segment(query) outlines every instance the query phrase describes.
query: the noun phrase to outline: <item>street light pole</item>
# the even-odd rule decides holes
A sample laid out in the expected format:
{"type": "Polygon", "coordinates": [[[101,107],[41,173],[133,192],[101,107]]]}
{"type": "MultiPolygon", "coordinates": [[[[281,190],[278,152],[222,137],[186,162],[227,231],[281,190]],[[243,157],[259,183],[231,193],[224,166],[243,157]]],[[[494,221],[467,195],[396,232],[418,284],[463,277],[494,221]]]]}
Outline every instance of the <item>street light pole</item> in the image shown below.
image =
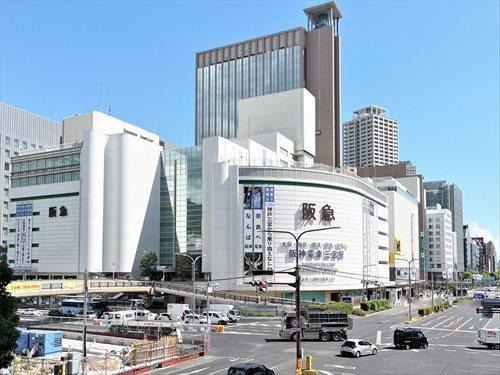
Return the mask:
{"type": "Polygon", "coordinates": [[[194,258],[191,256],[187,254],[180,253],[179,255],[187,257],[191,260],[192,264],[192,279],[193,293],[193,297],[192,301],[193,305],[193,312],[195,311],[196,307],[196,290],[195,286],[196,270],[195,265],[196,267],[196,262],[197,260],[202,258],[202,255],[197,256],[199,257],[194,258]]]}
{"type": "Polygon", "coordinates": [[[83,290],[84,294],[83,313],[83,353],[84,369],[84,373],[86,369],[87,353],[87,324],[88,302],[88,276],[87,269],[85,269],[84,273],[83,290]]]}
{"type": "Polygon", "coordinates": [[[293,233],[288,231],[272,230],[265,230],[262,232],[275,233],[281,233],[291,235],[295,240],[295,256],[296,260],[295,265],[295,284],[294,282],[295,290],[296,318],[298,325],[298,330],[296,333],[296,364],[295,375],[302,375],[302,361],[301,338],[301,320],[300,297],[300,278],[299,255],[299,241],[302,236],[307,233],[315,232],[334,229],[340,229],[340,227],[325,227],[327,228],[322,228],[307,230],[299,234],[298,236],[293,233]]]}
{"type": "Polygon", "coordinates": [[[411,263],[418,259],[412,258],[414,259],[409,260],[402,258],[397,258],[400,260],[406,261],[408,264],[408,297],[407,295],[408,300],[409,312],[409,318],[408,320],[410,321],[412,317],[411,306],[411,263]]]}

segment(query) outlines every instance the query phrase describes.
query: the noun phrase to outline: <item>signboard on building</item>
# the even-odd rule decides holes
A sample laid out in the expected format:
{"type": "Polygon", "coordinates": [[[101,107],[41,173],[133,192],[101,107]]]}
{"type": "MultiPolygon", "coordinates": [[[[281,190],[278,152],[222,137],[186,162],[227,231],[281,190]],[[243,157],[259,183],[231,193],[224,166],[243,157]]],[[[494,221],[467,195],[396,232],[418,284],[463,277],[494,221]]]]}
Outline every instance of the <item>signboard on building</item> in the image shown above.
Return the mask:
{"type": "Polygon", "coordinates": [[[273,269],[274,265],[274,234],[265,232],[265,230],[272,230],[274,223],[274,187],[252,186],[244,186],[243,191],[243,236],[244,258],[244,270],[245,274],[250,274],[252,270],[273,269]]]}
{"type": "Polygon", "coordinates": [[[16,203],[16,232],[15,255],[15,261],[14,268],[31,269],[32,251],[32,225],[33,203],[16,203]]]}

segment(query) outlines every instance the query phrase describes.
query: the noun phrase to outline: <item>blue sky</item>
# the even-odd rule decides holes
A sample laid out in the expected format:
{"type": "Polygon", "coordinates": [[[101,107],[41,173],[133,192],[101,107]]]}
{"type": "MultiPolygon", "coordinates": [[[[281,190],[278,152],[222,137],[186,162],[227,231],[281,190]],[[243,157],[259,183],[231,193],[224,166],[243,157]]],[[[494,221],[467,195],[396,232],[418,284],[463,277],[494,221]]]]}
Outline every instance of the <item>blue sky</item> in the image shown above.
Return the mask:
{"type": "MultiPolygon", "coordinates": [[[[158,133],[163,137],[184,146],[194,143],[194,55],[197,51],[306,24],[303,8],[319,3],[304,1],[44,1],[22,1],[0,0],[0,100],[56,120],[99,108],[100,82],[103,83],[103,106],[106,112],[111,105],[111,115],[158,133]]],[[[498,242],[499,230],[499,3],[495,1],[338,1],[343,17],[341,24],[342,48],[342,120],[350,120],[352,111],[371,103],[387,108],[390,116],[400,122],[400,160],[412,160],[426,180],[443,179],[457,183],[464,193],[464,222],[476,223],[477,230],[488,231],[498,242]]]]}

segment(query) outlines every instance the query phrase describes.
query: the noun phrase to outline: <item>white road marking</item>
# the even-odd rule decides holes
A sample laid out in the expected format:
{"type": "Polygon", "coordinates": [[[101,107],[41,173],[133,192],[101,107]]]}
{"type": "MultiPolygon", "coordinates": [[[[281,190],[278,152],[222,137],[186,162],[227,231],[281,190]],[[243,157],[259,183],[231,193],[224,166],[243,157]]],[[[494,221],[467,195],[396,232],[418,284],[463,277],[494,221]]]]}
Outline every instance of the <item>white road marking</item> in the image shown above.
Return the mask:
{"type": "Polygon", "coordinates": [[[493,318],[490,318],[487,322],[483,327],[484,330],[492,320],[493,322],[493,318]]]}
{"type": "Polygon", "coordinates": [[[472,327],[471,325],[469,329],[472,330],[474,328],[473,324],[472,327]]]}
{"type": "Polygon", "coordinates": [[[265,336],[269,336],[269,334],[259,333],[244,332],[228,331],[224,331],[223,334],[229,334],[244,335],[248,335],[265,336]]]}
{"type": "Polygon", "coordinates": [[[356,368],[357,367],[351,366],[335,365],[329,364],[325,364],[324,367],[331,367],[344,369],[355,370],[356,368]]]}
{"type": "Polygon", "coordinates": [[[327,375],[336,375],[328,371],[323,370],[319,370],[320,373],[327,375]]]}
{"type": "Polygon", "coordinates": [[[453,319],[455,317],[451,316],[450,318],[446,319],[432,327],[431,327],[432,329],[435,328],[449,320],[453,319]]]}
{"type": "Polygon", "coordinates": [[[207,367],[200,369],[185,373],[178,374],[181,375],[187,375],[199,373],[203,371],[208,369],[208,367],[207,367]]]}
{"type": "Polygon", "coordinates": [[[421,350],[417,349],[412,349],[413,352],[418,352],[421,350]]]}
{"type": "Polygon", "coordinates": [[[455,331],[461,328],[462,327],[471,320],[474,319],[472,317],[468,319],[468,320],[458,327],[457,327],[455,331]]]}
{"type": "Polygon", "coordinates": [[[227,369],[226,368],[222,368],[224,369],[217,370],[206,375],[224,374],[227,373],[227,369]]]}
{"type": "Polygon", "coordinates": [[[456,352],[456,350],[444,349],[444,351],[451,352],[456,352]]]}
{"type": "Polygon", "coordinates": [[[376,341],[376,345],[380,345],[381,343],[381,331],[377,331],[376,341]]]}

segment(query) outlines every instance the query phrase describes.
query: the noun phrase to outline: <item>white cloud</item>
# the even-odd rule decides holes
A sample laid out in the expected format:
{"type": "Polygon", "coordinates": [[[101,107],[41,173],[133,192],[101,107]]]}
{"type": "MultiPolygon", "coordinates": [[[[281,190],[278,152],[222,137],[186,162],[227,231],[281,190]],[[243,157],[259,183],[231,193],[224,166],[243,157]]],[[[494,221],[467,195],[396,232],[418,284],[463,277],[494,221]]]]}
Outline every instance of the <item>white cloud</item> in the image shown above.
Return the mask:
{"type": "Polygon", "coordinates": [[[484,237],[485,242],[492,241],[494,244],[495,248],[497,251],[498,254],[500,250],[500,237],[498,236],[494,236],[491,232],[490,230],[481,228],[478,224],[477,222],[473,222],[468,225],[471,237],[484,237]]]}

